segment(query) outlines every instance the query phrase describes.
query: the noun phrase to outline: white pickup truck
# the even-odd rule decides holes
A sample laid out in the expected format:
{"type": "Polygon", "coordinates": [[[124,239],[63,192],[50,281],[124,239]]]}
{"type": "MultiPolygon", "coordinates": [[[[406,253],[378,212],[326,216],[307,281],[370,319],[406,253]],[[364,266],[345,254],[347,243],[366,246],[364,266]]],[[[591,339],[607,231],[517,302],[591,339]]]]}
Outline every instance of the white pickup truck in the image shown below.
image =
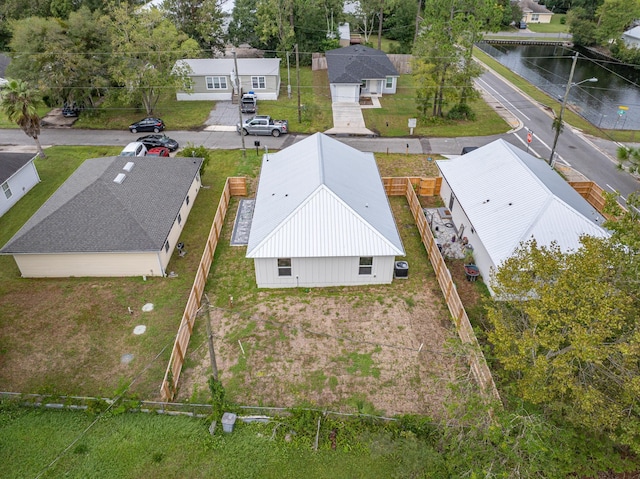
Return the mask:
{"type": "Polygon", "coordinates": [[[275,137],[279,137],[282,134],[288,133],[288,120],[275,120],[266,115],[257,115],[245,121],[241,124],[237,123],[237,132],[246,135],[250,134],[255,135],[271,135],[275,137]]]}

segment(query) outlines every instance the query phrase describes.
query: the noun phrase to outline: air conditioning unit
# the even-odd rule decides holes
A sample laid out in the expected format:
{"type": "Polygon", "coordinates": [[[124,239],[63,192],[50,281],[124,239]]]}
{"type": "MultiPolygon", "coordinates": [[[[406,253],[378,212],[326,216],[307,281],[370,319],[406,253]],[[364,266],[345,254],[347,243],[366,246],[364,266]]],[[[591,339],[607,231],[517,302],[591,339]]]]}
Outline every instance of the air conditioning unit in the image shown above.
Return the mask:
{"type": "Polygon", "coordinates": [[[394,277],[397,278],[406,279],[408,278],[409,268],[408,262],[404,261],[397,261],[395,262],[394,271],[394,277]]]}

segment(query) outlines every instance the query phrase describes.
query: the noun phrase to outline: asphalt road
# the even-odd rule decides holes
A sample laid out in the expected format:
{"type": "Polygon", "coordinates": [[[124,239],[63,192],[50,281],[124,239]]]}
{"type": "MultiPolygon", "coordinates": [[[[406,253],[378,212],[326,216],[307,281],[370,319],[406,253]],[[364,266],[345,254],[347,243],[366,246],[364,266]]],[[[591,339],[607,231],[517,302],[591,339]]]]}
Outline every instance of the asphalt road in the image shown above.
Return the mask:
{"type": "MultiPolygon", "coordinates": [[[[478,79],[477,85],[491,96],[486,100],[509,121],[513,128],[507,134],[484,137],[430,138],[423,137],[387,138],[336,137],[341,141],[362,151],[422,154],[458,155],[464,146],[481,146],[501,138],[548,161],[554,133],[551,127],[552,115],[549,109],[530,98],[497,75],[487,72],[478,79]],[[526,141],[528,129],[533,132],[533,140],[529,146],[526,141]]],[[[617,143],[584,136],[566,125],[559,138],[557,149],[557,161],[567,164],[602,187],[621,194],[620,202],[624,204],[629,194],[640,189],[640,182],[632,176],[618,169],[615,158],[617,143]]],[[[132,134],[127,131],[99,130],[79,130],[68,128],[45,128],[41,131],[40,140],[43,146],[64,145],[126,145],[144,133],[132,134]]],[[[167,130],[166,134],[175,139],[183,146],[189,143],[205,146],[210,149],[242,149],[242,138],[234,131],[175,131],[167,130]]],[[[277,138],[244,136],[244,147],[252,152],[255,148],[255,142],[260,141],[260,149],[282,149],[307,135],[288,134],[277,138]]],[[[26,148],[34,152],[34,143],[19,129],[5,129],[0,131],[0,147],[26,148]]],[[[295,131],[295,121],[290,125],[295,131]]]]}

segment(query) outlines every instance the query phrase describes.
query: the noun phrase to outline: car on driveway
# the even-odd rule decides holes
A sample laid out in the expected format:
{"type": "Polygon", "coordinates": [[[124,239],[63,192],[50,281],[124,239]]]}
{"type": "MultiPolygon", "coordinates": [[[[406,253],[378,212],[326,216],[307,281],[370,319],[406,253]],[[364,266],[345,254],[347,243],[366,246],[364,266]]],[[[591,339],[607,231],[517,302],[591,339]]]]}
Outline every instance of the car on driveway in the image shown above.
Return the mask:
{"type": "Polygon", "coordinates": [[[156,118],[148,117],[130,125],[129,129],[131,133],[144,132],[153,132],[158,133],[165,129],[165,125],[162,119],[156,118]]]}
{"type": "Polygon", "coordinates": [[[146,156],[147,152],[147,149],[143,143],[139,142],[132,142],[125,146],[125,147],[122,151],[119,156],[130,156],[135,157],[146,156]]]}
{"type": "Polygon", "coordinates": [[[169,157],[170,155],[169,149],[165,147],[154,147],[150,149],[149,149],[147,153],[147,157],[148,156],[169,157]]]}
{"type": "Polygon", "coordinates": [[[178,149],[179,145],[177,141],[170,138],[163,134],[152,134],[144,136],[138,138],[137,141],[144,143],[147,148],[162,147],[168,148],[172,152],[178,149]]]}

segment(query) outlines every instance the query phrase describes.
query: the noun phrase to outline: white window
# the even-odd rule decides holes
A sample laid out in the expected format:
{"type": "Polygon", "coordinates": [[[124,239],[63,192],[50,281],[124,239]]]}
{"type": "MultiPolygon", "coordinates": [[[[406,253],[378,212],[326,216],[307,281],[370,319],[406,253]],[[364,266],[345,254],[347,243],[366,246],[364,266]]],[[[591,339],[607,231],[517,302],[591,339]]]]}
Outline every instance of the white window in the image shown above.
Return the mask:
{"type": "Polygon", "coordinates": [[[373,257],[360,257],[359,262],[359,275],[371,275],[372,271],[373,257]]]}
{"type": "Polygon", "coordinates": [[[539,20],[539,14],[533,13],[531,16],[531,21],[534,22],[538,22],[539,20]]]}
{"type": "Polygon", "coordinates": [[[169,241],[165,242],[165,251],[168,252],[169,250],[169,242],[167,242],[169,241]]]}
{"type": "Polygon", "coordinates": [[[266,87],[266,81],[264,76],[252,76],[251,80],[252,82],[252,88],[255,89],[265,89],[266,87]]]}
{"type": "Polygon", "coordinates": [[[393,88],[394,82],[394,78],[392,77],[386,77],[386,81],[385,88],[389,89],[393,88]]]}
{"type": "Polygon", "coordinates": [[[289,258],[281,258],[277,260],[278,266],[278,276],[292,276],[291,259],[289,258]]]}
{"type": "Polygon", "coordinates": [[[177,221],[178,219],[178,224],[181,224],[181,219],[182,221],[181,214],[178,214],[177,221]]]}
{"type": "Polygon", "coordinates": [[[9,199],[12,195],[12,193],[9,186],[7,182],[4,182],[2,185],[2,189],[7,199],[9,199]]]}
{"type": "Polygon", "coordinates": [[[207,76],[206,81],[207,89],[211,90],[214,89],[227,89],[227,82],[226,77],[220,76],[207,76]]]}

